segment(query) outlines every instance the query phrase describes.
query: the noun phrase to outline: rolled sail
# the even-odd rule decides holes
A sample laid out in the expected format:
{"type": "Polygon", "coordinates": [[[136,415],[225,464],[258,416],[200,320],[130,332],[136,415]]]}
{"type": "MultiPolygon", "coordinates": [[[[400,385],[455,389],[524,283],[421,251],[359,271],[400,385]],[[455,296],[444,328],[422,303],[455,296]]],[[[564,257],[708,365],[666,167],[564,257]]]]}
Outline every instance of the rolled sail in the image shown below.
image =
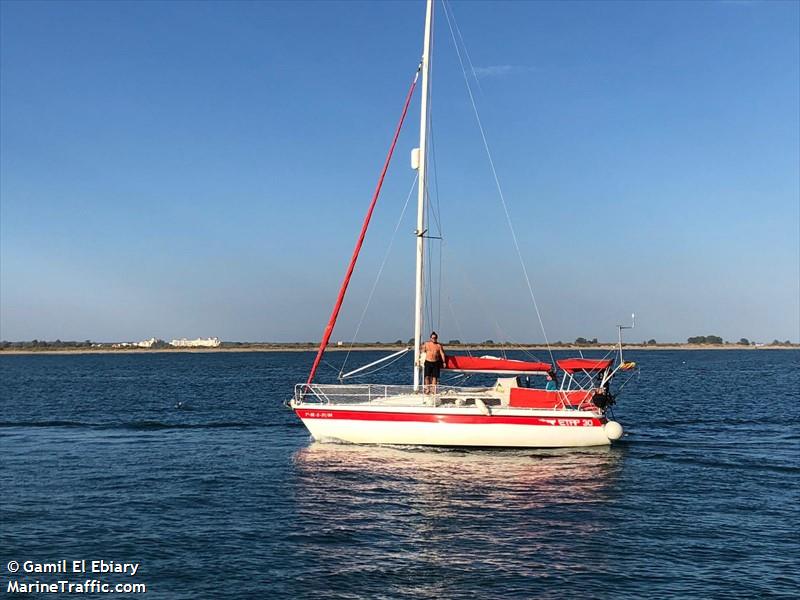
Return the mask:
{"type": "Polygon", "coordinates": [[[476,372],[510,374],[539,374],[543,375],[553,371],[552,365],[548,363],[507,359],[493,356],[474,357],[461,355],[451,355],[446,357],[446,362],[443,368],[447,370],[459,372],[476,372]]]}

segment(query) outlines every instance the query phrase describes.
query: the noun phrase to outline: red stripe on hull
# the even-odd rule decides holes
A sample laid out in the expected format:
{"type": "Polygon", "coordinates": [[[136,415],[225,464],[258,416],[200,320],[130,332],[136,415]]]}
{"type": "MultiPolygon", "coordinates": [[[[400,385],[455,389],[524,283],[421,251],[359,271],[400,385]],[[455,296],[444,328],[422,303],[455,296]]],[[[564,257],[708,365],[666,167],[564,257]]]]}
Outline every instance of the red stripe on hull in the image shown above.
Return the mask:
{"type": "Polygon", "coordinates": [[[303,409],[296,409],[296,414],[302,419],[332,419],[366,421],[415,422],[457,424],[503,424],[543,426],[601,427],[605,421],[597,418],[579,417],[490,416],[478,415],[392,412],[335,410],[303,409]]]}

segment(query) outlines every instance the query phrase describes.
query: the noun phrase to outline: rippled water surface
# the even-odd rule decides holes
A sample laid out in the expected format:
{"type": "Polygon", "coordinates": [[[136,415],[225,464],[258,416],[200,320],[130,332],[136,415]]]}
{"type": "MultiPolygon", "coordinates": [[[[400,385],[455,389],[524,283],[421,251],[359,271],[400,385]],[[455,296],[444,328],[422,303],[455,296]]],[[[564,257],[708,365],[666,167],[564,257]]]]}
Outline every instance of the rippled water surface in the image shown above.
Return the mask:
{"type": "MultiPolygon", "coordinates": [[[[183,598],[661,598],[796,597],[800,586],[799,498],[800,452],[800,351],[649,351],[633,355],[643,370],[625,389],[615,410],[628,435],[612,448],[573,450],[478,451],[377,448],[312,443],[301,423],[281,404],[307,371],[313,356],[307,353],[182,353],[107,355],[0,356],[0,448],[2,456],[0,515],[0,581],[6,593],[8,560],[100,559],[142,563],[135,580],[148,586],[146,597],[183,598]]],[[[384,375],[390,381],[402,382],[410,366],[397,364],[384,375]]],[[[57,576],[29,575],[19,581],[54,581],[57,576]]],[[[349,361],[368,362],[379,355],[363,352],[349,361]]]]}

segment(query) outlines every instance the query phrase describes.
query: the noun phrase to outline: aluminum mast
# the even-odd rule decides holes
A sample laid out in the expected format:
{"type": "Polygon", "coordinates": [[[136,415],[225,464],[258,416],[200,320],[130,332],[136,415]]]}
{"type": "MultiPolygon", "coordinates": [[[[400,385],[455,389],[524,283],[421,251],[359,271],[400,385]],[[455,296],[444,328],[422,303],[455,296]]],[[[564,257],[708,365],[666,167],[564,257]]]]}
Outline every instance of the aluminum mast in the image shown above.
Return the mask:
{"type": "Polygon", "coordinates": [[[424,284],[424,237],[426,232],[425,227],[425,198],[427,186],[427,144],[428,102],[429,98],[428,85],[430,66],[429,60],[432,32],[433,0],[427,0],[424,43],[421,64],[422,75],[420,125],[420,140],[418,158],[418,204],[416,236],[416,284],[415,307],[414,344],[414,391],[419,389],[422,367],[419,360],[422,339],[424,284]]]}

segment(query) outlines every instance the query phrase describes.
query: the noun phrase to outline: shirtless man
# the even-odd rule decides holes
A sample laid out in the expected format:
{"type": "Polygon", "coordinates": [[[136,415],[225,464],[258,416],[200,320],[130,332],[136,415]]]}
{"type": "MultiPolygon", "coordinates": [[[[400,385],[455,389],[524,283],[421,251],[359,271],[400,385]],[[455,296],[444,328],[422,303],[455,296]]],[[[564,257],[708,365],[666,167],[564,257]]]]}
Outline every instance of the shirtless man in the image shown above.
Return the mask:
{"type": "Polygon", "coordinates": [[[435,331],[430,334],[430,340],[425,342],[422,349],[425,353],[424,372],[424,392],[429,394],[432,386],[434,395],[437,393],[438,382],[440,375],[440,369],[444,366],[446,358],[443,346],[438,341],[438,336],[435,331]]]}

